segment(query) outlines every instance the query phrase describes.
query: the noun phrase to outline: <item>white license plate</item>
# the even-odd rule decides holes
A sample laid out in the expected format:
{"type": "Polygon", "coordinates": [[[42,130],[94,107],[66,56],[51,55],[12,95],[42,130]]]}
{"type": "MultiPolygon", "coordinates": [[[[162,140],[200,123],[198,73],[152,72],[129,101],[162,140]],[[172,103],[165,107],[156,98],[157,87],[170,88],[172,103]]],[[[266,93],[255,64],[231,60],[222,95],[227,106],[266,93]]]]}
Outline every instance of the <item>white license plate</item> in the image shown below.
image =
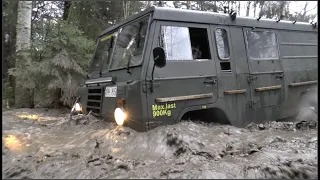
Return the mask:
{"type": "Polygon", "coordinates": [[[117,86],[112,86],[114,87],[106,87],[105,92],[105,97],[117,97],[117,86]]]}

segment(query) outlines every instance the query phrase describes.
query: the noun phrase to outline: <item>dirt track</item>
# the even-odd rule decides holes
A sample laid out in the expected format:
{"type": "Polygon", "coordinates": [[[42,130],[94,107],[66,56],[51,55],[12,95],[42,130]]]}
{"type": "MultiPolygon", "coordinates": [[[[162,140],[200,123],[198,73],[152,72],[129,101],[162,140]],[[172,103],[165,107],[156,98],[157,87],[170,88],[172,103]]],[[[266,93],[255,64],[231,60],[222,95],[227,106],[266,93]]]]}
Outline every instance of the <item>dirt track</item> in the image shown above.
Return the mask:
{"type": "Polygon", "coordinates": [[[112,123],[108,123],[92,117],[78,125],[69,120],[67,111],[36,109],[18,109],[3,112],[2,131],[3,129],[2,140],[3,159],[2,178],[86,178],[225,178],[318,178],[318,162],[317,158],[318,140],[317,121],[297,123],[281,122],[272,122],[262,125],[251,125],[244,129],[224,125],[206,124],[186,121],[176,125],[164,127],[160,127],[145,133],[139,133],[127,128],[123,129],[112,123]]]}

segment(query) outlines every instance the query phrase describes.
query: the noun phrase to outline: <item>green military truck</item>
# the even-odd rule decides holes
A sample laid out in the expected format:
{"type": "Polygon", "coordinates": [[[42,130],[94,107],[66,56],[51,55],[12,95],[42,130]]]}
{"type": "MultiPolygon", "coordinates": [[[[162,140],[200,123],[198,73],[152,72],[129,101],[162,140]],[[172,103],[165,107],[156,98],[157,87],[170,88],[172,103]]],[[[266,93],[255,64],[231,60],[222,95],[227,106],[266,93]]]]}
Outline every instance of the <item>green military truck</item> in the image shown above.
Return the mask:
{"type": "MultiPolygon", "coordinates": [[[[107,29],[99,36],[91,68],[84,86],[80,88],[79,92],[82,114],[90,113],[116,122],[120,125],[128,126],[138,131],[147,131],[158,126],[178,123],[182,119],[199,119],[223,123],[229,123],[235,126],[242,127],[252,122],[257,123],[287,118],[295,116],[303,97],[317,91],[318,69],[317,38],[317,23],[305,23],[257,18],[237,17],[235,13],[225,14],[168,8],[152,7],[125,20],[117,25],[107,29]]],[[[317,96],[310,104],[317,108],[317,96]]]]}

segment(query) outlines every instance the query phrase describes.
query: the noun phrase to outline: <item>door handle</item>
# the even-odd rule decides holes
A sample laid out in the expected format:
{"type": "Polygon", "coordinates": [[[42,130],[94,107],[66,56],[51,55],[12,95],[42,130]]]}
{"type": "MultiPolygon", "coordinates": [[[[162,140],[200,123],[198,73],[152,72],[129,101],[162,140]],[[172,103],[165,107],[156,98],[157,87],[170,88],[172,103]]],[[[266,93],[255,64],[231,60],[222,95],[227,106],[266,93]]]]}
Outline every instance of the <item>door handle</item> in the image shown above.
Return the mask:
{"type": "Polygon", "coordinates": [[[209,78],[211,79],[205,79],[204,84],[216,84],[217,82],[217,80],[215,79],[209,78]]]}

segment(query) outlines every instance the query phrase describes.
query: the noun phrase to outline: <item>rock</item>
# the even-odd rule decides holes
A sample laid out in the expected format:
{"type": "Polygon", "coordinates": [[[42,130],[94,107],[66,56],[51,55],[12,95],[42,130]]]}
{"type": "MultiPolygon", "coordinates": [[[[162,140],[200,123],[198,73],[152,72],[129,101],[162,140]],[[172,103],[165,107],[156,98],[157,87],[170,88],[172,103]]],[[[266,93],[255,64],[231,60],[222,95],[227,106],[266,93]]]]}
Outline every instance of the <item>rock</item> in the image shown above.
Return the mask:
{"type": "Polygon", "coordinates": [[[229,127],[228,129],[224,131],[224,134],[229,135],[231,135],[229,127]]]}
{"type": "Polygon", "coordinates": [[[103,163],[99,160],[95,161],[93,163],[94,166],[98,166],[102,164],[103,163]]]}
{"type": "Polygon", "coordinates": [[[259,124],[258,128],[261,130],[264,130],[265,128],[266,127],[262,124],[259,124]]]}
{"type": "Polygon", "coordinates": [[[72,157],[76,158],[80,158],[80,155],[76,153],[77,154],[72,154],[72,157]]]}
{"type": "Polygon", "coordinates": [[[251,131],[252,131],[256,128],[256,124],[252,123],[251,123],[247,125],[246,128],[247,129],[251,131]]]}
{"type": "Polygon", "coordinates": [[[83,125],[87,125],[89,123],[87,117],[85,115],[81,114],[76,114],[78,115],[71,115],[70,118],[70,124],[73,125],[78,125],[82,124],[83,125]]]}
{"type": "Polygon", "coordinates": [[[127,171],[131,170],[130,169],[128,165],[126,164],[120,164],[120,166],[119,164],[117,168],[119,169],[123,169],[127,171]]]}
{"type": "Polygon", "coordinates": [[[313,129],[317,128],[317,121],[311,121],[309,124],[309,128],[313,129]]]}
{"type": "Polygon", "coordinates": [[[229,144],[227,144],[226,147],[226,151],[231,151],[233,148],[233,146],[229,144]]]}
{"type": "Polygon", "coordinates": [[[126,136],[130,135],[130,132],[126,132],[122,131],[117,134],[120,136],[126,136]]]}
{"type": "Polygon", "coordinates": [[[270,142],[273,143],[279,142],[284,143],[288,141],[283,138],[279,136],[278,136],[273,140],[270,142]]]}

